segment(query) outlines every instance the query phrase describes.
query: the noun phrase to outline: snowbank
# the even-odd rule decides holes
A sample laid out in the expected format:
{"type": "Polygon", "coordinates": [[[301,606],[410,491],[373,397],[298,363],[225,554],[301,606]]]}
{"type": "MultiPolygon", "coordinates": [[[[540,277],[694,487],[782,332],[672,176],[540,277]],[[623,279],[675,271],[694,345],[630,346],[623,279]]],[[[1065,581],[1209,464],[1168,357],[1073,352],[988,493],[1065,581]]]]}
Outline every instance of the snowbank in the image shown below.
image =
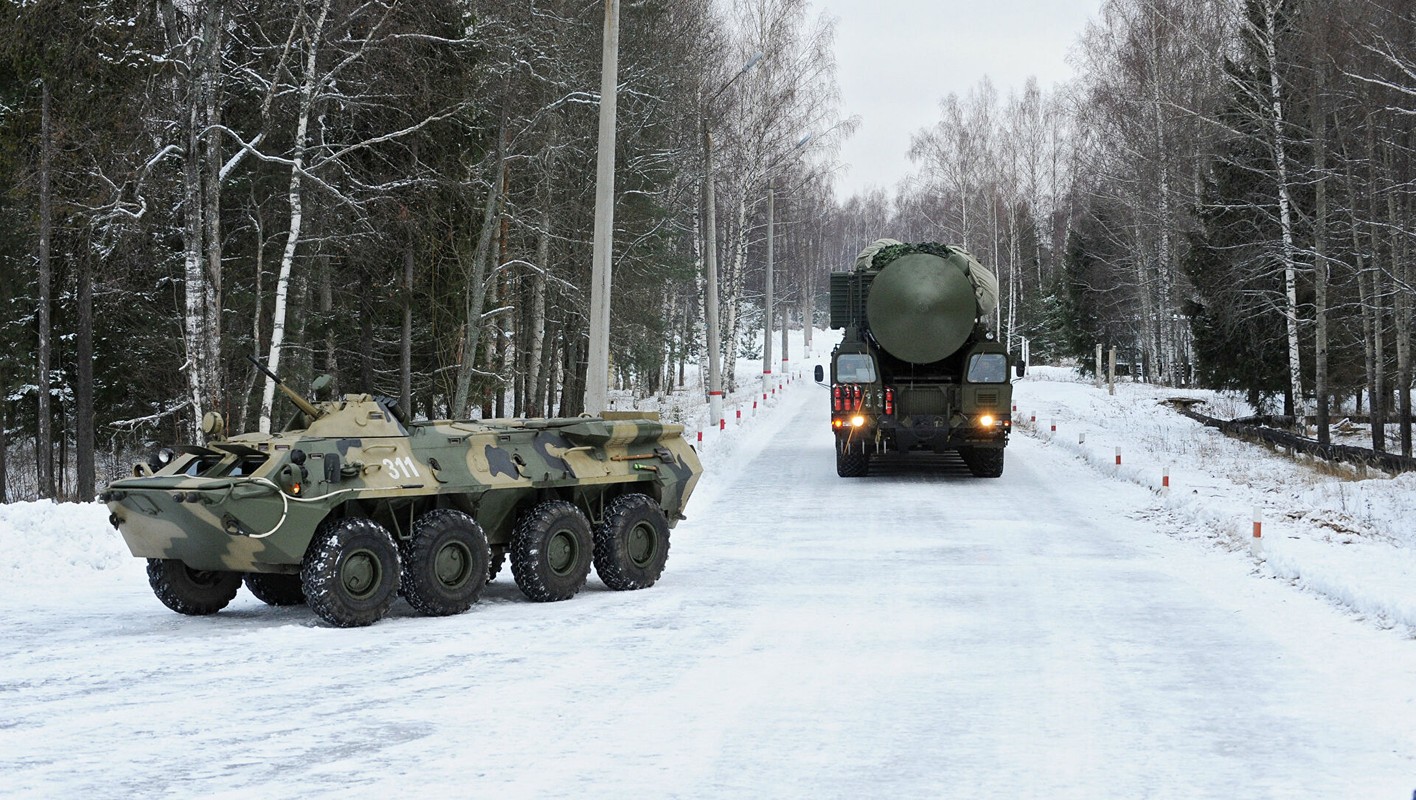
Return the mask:
{"type": "Polygon", "coordinates": [[[1289,580],[1373,620],[1377,625],[1416,627],[1416,477],[1416,473],[1394,477],[1287,457],[1261,446],[1233,439],[1174,412],[1165,401],[1177,396],[1205,399],[1211,408],[1233,406],[1232,399],[1201,390],[1177,390],[1137,383],[1118,383],[1114,397],[1068,369],[1040,367],[1019,383],[1015,394],[1017,430],[1074,456],[1100,475],[1153,489],[1155,523],[1168,533],[1221,547],[1254,559],[1260,574],[1289,580]],[[1252,534],[1256,510],[1261,520],[1261,540],[1255,544],[1252,534]],[[1162,486],[1168,471],[1169,490],[1162,486]]]}

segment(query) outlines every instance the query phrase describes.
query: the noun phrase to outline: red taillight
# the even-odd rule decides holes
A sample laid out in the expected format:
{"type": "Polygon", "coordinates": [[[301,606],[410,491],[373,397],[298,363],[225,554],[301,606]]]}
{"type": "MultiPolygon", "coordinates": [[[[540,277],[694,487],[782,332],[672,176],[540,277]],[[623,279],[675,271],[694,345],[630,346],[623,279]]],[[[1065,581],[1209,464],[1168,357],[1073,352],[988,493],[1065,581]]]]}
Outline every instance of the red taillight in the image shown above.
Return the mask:
{"type": "Polygon", "coordinates": [[[887,415],[894,415],[894,405],[895,397],[893,387],[886,387],[884,391],[884,413],[887,415]]]}

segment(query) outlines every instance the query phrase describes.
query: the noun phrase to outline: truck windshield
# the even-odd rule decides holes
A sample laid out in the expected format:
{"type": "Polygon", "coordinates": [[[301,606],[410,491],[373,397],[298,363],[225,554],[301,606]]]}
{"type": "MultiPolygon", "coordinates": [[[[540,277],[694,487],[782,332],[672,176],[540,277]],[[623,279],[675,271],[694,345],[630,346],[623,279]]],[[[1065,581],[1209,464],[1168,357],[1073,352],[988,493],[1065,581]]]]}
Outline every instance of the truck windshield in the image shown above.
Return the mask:
{"type": "Polygon", "coordinates": [[[836,364],[836,379],[838,383],[872,383],[876,381],[876,374],[873,359],[867,354],[843,354],[838,357],[836,364]]]}
{"type": "Polygon", "coordinates": [[[976,354],[971,356],[967,373],[967,381],[971,383],[1001,383],[1007,380],[1007,356],[998,352],[989,354],[976,354]]]}

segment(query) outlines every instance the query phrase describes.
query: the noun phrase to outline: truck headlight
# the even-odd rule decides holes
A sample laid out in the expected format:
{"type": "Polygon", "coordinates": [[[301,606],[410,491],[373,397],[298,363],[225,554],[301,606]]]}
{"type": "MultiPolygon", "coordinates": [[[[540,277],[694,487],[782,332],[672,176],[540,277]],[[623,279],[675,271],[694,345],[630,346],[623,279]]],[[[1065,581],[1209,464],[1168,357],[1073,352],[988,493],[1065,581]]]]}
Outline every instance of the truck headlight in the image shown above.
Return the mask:
{"type": "Polygon", "coordinates": [[[978,418],[978,424],[982,427],[991,427],[995,424],[995,419],[992,415],[984,414],[978,418]]]}
{"type": "Polygon", "coordinates": [[[861,415],[853,415],[850,420],[852,427],[860,427],[864,425],[866,421],[865,417],[861,415]]]}

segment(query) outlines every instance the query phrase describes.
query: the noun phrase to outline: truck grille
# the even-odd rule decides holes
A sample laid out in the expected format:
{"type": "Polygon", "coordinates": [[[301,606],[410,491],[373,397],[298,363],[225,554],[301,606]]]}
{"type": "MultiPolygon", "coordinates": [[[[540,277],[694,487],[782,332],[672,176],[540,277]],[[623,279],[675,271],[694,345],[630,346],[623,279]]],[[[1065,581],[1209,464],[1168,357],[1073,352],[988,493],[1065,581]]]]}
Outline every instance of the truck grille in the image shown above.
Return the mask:
{"type": "Polygon", "coordinates": [[[948,407],[945,394],[942,388],[924,387],[901,387],[898,392],[900,411],[901,416],[936,415],[943,415],[947,413],[948,407]]]}
{"type": "Polygon", "coordinates": [[[999,396],[997,390],[993,391],[978,391],[976,394],[976,402],[979,406],[996,407],[998,403],[999,396]]]}

